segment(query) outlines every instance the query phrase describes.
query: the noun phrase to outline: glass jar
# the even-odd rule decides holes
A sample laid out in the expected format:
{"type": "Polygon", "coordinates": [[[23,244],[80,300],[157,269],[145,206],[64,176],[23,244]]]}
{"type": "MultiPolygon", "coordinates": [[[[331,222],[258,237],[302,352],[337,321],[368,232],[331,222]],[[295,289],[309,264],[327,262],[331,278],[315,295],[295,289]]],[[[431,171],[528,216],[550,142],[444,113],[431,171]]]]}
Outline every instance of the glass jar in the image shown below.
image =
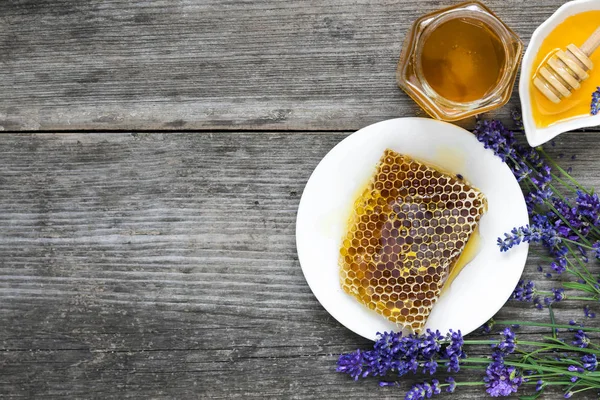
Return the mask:
{"type": "MultiPolygon", "coordinates": [[[[517,35],[481,3],[474,1],[464,3],[428,14],[418,19],[412,26],[405,39],[397,69],[397,83],[405,92],[433,117],[441,120],[452,121],[461,119],[500,107],[508,101],[512,92],[522,54],[523,44],[517,35]],[[497,80],[480,96],[476,98],[470,98],[466,101],[451,99],[435,90],[432,78],[438,79],[436,75],[429,75],[429,82],[423,66],[423,49],[428,38],[439,28],[444,24],[455,19],[471,24],[476,23],[483,27],[492,34],[504,53],[498,66],[499,70],[497,80]]],[[[471,67],[477,69],[477,65],[471,67]]]]}

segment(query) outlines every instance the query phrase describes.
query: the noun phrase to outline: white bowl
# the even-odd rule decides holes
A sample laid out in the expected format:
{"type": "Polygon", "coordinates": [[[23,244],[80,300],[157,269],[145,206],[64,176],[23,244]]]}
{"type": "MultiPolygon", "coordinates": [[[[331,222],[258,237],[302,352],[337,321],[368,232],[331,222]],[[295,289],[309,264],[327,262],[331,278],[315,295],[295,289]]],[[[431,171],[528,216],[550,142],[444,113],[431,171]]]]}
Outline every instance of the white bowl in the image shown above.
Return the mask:
{"type": "Polygon", "coordinates": [[[533,64],[539,49],[544,39],[561,23],[568,17],[587,11],[600,10],[600,0],[577,0],[566,3],[562,6],[549,18],[535,30],[528,45],[523,59],[520,77],[519,90],[525,131],[528,142],[533,147],[538,146],[549,141],[564,132],[586,127],[600,125],[600,114],[593,116],[580,117],[557,123],[545,128],[538,128],[533,120],[530,93],[530,77],[532,72],[533,64]]]}
{"type": "Polygon", "coordinates": [[[322,160],[312,174],[304,190],[297,214],[296,237],[299,260],[306,279],[317,299],[332,316],[348,328],[363,337],[375,340],[377,332],[399,330],[398,326],[363,305],[342,290],[339,277],[339,249],[357,193],[369,181],[381,156],[386,148],[429,162],[453,173],[459,173],[484,193],[488,201],[488,211],[481,219],[479,226],[481,244],[479,252],[444,291],[427,321],[426,328],[437,329],[445,333],[450,329],[461,330],[463,334],[468,334],[490,319],[506,302],[514,289],[522,273],[527,257],[528,247],[525,243],[502,254],[496,243],[497,238],[514,227],[528,224],[528,216],[523,194],[512,172],[493,152],[479,143],[473,134],[455,125],[427,118],[401,118],[384,121],[361,129],[337,144],[322,160]]]}

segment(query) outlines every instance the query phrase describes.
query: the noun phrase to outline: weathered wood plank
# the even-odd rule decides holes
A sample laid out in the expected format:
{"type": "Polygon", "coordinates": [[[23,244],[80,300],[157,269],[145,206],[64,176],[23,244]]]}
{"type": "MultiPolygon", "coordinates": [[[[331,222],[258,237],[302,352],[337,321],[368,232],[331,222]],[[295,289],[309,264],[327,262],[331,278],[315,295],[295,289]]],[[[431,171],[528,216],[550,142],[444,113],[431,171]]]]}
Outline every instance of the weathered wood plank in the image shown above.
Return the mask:
{"type": "MultiPolygon", "coordinates": [[[[304,280],[296,256],[294,232],[296,208],[305,183],[317,163],[346,134],[321,132],[291,135],[287,133],[137,133],[4,134],[0,143],[0,366],[0,398],[295,398],[360,399],[374,396],[395,400],[409,385],[408,379],[400,389],[379,389],[375,380],[355,384],[333,371],[337,354],[369,345],[337,323],[320,307],[304,280]]],[[[562,137],[557,147],[548,150],[565,152],[563,160],[587,186],[600,187],[594,137],[580,133],[562,137]]],[[[547,314],[524,304],[510,302],[500,313],[501,318],[547,320],[547,314]]],[[[556,314],[560,320],[583,319],[581,304],[566,302],[557,305],[556,314]]],[[[557,283],[542,279],[532,258],[525,277],[538,280],[542,288],[552,287],[557,283]]],[[[482,388],[460,390],[459,398],[481,398],[482,388]]],[[[539,329],[523,329],[525,337],[533,337],[539,329]]]]}
{"type": "MultiPolygon", "coordinates": [[[[71,130],[75,129],[148,130],[214,129],[355,130],[367,124],[394,117],[424,114],[395,84],[395,69],[405,32],[417,16],[457,2],[386,0],[382,1],[348,0],[341,1],[233,0],[178,1],[162,0],[149,2],[122,0],[77,2],[68,0],[18,0],[1,3],[0,11],[0,130],[71,130]]],[[[561,0],[527,1],[488,0],[487,4],[526,41],[537,26],[562,4],[561,0]]],[[[510,108],[517,106],[516,94],[510,104],[498,113],[505,119],[510,108]]]]}

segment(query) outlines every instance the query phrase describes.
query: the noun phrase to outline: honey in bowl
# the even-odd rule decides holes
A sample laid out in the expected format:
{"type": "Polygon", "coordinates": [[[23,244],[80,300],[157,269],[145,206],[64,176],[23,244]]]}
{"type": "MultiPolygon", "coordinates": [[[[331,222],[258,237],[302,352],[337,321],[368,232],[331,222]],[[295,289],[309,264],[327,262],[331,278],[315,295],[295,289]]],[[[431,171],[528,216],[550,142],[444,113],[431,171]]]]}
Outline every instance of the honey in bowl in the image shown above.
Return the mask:
{"type": "MultiPolygon", "coordinates": [[[[600,84],[600,68],[596,67],[589,71],[589,78],[581,82],[581,87],[573,92],[571,96],[563,98],[558,104],[552,102],[534,86],[533,81],[537,74],[540,67],[546,64],[546,60],[552,56],[558,49],[564,49],[572,43],[580,47],[598,26],[600,19],[600,11],[588,11],[568,17],[551,32],[544,40],[539,48],[533,64],[534,69],[530,78],[530,86],[532,114],[535,123],[538,128],[545,128],[555,123],[578,117],[590,115],[590,109],[591,94],[600,84]]],[[[596,66],[600,64],[600,50],[591,55],[590,59],[596,66]]]]}
{"type": "Polygon", "coordinates": [[[421,51],[420,60],[423,76],[433,90],[443,97],[451,101],[463,103],[475,101],[484,98],[497,86],[504,70],[506,61],[505,52],[502,42],[496,33],[486,24],[480,20],[465,17],[451,19],[442,23],[433,30],[425,40],[421,51]]]}
{"type": "Polygon", "coordinates": [[[343,290],[354,297],[365,306],[377,312],[391,321],[415,332],[421,332],[433,307],[445,287],[466,263],[459,260],[466,250],[471,258],[477,244],[470,240],[474,235],[480,219],[486,210],[487,204],[485,196],[461,177],[445,173],[435,168],[388,149],[384,153],[374,175],[364,191],[356,199],[347,234],[343,239],[340,251],[340,279],[343,290]]]}

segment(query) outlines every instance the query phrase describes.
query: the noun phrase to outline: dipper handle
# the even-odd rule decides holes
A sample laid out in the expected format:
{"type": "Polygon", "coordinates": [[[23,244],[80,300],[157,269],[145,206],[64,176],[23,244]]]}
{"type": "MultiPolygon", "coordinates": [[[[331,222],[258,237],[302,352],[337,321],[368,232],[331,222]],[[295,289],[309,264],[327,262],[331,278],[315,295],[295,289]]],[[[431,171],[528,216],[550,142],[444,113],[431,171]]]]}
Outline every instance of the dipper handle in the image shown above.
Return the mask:
{"type": "Polygon", "coordinates": [[[580,48],[582,52],[584,52],[588,57],[592,55],[596,49],[600,46],[600,27],[598,27],[592,34],[584,43],[580,48]]]}

